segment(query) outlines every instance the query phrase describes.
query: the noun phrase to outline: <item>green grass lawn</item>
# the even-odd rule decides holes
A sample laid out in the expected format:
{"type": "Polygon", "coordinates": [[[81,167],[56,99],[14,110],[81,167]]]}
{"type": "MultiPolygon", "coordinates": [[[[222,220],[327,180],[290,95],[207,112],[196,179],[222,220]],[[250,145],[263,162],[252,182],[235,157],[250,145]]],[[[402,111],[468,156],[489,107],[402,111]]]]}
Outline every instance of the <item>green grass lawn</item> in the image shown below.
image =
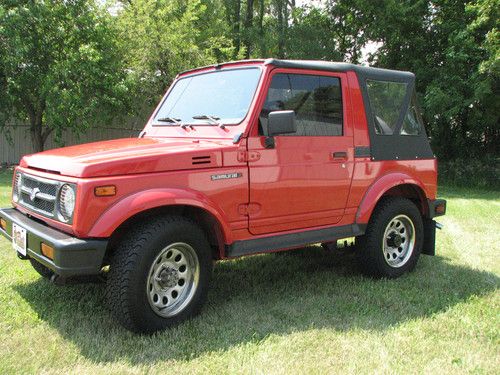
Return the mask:
{"type": "MultiPolygon", "coordinates": [[[[437,257],[422,256],[415,272],[396,280],[373,280],[360,276],[351,258],[337,259],[313,246],[294,254],[257,256],[217,263],[208,302],[200,316],[174,329],[150,337],[132,335],[113,321],[104,307],[103,284],[56,286],[41,279],[26,261],[17,260],[9,242],[0,238],[0,373],[171,373],[374,373],[500,373],[500,197],[499,193],[445,187],[439,194],[448,200],[448,215],[439,220],[446,226],[438,234],[437,257]]],[[[10,177],[4,172],[0,177],[0,206],[9,206],[10,177]]]]}

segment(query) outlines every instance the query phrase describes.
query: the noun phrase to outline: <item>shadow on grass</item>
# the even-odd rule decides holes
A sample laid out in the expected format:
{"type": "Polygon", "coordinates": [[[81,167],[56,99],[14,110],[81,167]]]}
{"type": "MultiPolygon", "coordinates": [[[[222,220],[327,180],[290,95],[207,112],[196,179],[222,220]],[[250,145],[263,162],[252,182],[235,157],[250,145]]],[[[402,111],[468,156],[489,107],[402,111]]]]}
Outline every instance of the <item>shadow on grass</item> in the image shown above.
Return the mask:
{"type": "Polygon", "coordinates": [[[170,359],[183,360],[194,358],[216,351],[222,351],[251,342],[257,342],[271,335],[287,335],[291,333],[324,328],[346,332],[352,330],[382,331],[411,319],[428,318],[472,297],[486,294],[500,287],[500,279],[493,274],[450,264],[444,258],[422,256],[416,271],[396,280],[373,280],[360,276],[350,256],[338,259],[316,247],[309,247],[294,254],[257,256],[219,263],[215,267],[212,286],[208,302],[201,315],[173,329],[151,336],[137,336],[126,331],[114,321],[104,307],[103,285],[93,284],[57,287],[41,279],[29,284],[15,286],[16,290],[49,325],[55,329],[66,339],[78,347],[82,355],[93,361],[103,363],[124,360],[133,364],[152,364],[170,359]]]}

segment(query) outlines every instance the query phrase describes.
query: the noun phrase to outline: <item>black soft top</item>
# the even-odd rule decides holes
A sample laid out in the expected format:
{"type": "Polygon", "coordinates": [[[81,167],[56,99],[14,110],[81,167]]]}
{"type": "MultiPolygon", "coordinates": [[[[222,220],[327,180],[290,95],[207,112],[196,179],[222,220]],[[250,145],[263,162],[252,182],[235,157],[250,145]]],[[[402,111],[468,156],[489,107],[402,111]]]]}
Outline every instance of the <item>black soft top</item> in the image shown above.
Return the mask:
{"type": "Polygon", "coordinates": [[[415,77],[413,73],[405,71],[401,71],[370,67],[363,66],[349,63],[324,61],[318,60],[292,60],[268,59],[263,63],[279,67],[285,68],[306,69],[324,71],[340,72],[355,71],[359,76],[370,77],[374,79],[378,78],[386,80],[390,79],[396,81],[414,81],[415,77]]]}
{"type": "Polygon", "coordinates": [[[372,160],[403,160],[426,159],[434,158],[424,127],[419,134],[410,136],[398,134],[412,99],[418,108],[415,90],[415,75],[409,72],[362,66],[349,63],[314,60],[285,60],[270,58],[268,59],[242,60],[211,65],[181,73],[194,73],[199,70],[208,68],[223,69],[242,62],[269,65],[279,68],[299,69],[336,72],[353,72],[357,75],[364,104],[371,144],[367,147],[361,147],[363,155],[356,148],[355,152],[360,156],[370,156],[372,160]],[[367,84],[370,80],[402,83],[406,84],[406,92],[395,127],[395,134],[388,135],[376,134],[374,120],[375,118],[368,93],[367,84]]]}
{"type": "Polygon", "coordinates": [[[369,153],[363,146],[355,150],[357,154],[370,155],[373,160],[400,160],[429,159],[434,157],[427,138],[424,127],[419,135],[409,136],[398,134],[411,101],[416,103],[415,86],[415,75],[410,72],[369,67],[346,63],[311,60],[290,60],[268,59],[263,62],[280,68],[302,69],[337,72],[355,72],[358,78],[363,98],[368,125],[370,140],[369,153]],[[368,80],[402,83],[406,84],[406,93],[395,128],[395,134],[383,135],[375,134],[374,115],[367,89],[368,80]]]}
{"type": "Polygon", "coordinates": [[[270,58],[268,59],[256,59],[232,61],[200,67],[179,73],[180,76],[186,73],[191,73],[208,68],[222,68],[243,62],[264,64],[282,68],[305,69],[323,71],[342,72],[355,71],[360,78],[367,78],[389,80],[399,82],[414,82],[415,76],[412,72],[385,69],[358,65],[349,63],[324,61],[320,60],[287,60],[270,58]]]}

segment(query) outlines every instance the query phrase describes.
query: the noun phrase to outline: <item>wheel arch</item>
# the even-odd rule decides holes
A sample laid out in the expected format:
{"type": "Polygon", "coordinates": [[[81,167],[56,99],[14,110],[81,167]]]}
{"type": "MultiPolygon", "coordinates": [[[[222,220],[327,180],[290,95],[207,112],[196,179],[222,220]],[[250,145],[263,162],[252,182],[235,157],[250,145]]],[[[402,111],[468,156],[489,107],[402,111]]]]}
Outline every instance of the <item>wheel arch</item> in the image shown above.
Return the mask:
{"type": "Polygon", "coordinates": [[[383,176],[372,184],[365,194],[357,211],[356,216],[356,222],[365,224],[369,222],[371,216],[374,210],[382,198],[389,196],[397,196],[407,198],[413,201],[423,216],[428,216],[428,211],[427,196],[425,192],[425,186],[419,181],[405,174],[400,173],[396,173],[383,176]]]}
{"type": "Polygon", "coordinates": [[[172,215],[185,217],[194,221],[199,225],[206,235],[211,247],[212,258],[215,260],[221,259],[224,254],[224,237],[222,229],[219,222],[215,218],[215,217],[205,210],[199,207],[186,205],[171,205],[169,206],[163,206],[150,209],[141,212],[129,218],[119,225],[110,236],[106,254],[107,257],[115,250],[120,240],[126,232],[132,228],[135,224],[153,217],[172,215]]]}
{"type": "Polygon", "coordinates": [[[149,217],[164,215],[177,215],[186,217],[195,221],[205,232],[213,250],[212,256],[217,259],[223,256],[225,243],[231,242],[231,233],[224,213],[206,197],[199,193],[176,189],[155,189],[144,192],[135,193],[122,199],[106,211],[95,223],[89,233],[89,237],[109,238],[108,250],[112,251],[125,231],[136,223],[149,217]]]}

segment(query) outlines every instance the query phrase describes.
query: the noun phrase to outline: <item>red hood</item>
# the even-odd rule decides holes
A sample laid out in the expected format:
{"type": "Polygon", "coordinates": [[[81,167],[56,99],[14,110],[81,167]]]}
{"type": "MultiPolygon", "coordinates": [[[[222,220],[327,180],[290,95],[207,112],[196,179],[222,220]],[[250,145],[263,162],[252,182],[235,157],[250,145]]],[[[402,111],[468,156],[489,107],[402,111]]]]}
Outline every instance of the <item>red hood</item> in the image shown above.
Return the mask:
{"type": "Polygon", "coordinates": [[[134,138],[126,138],[85,144],[55,149],[26,156],[21,160],[21,166],[36,168],[60,173],[62,175],[77,177],[93,177],[154,172],[222,166],[222,149],[224,145],[219,143],[206,141],[170,139],[134,138]]]}

